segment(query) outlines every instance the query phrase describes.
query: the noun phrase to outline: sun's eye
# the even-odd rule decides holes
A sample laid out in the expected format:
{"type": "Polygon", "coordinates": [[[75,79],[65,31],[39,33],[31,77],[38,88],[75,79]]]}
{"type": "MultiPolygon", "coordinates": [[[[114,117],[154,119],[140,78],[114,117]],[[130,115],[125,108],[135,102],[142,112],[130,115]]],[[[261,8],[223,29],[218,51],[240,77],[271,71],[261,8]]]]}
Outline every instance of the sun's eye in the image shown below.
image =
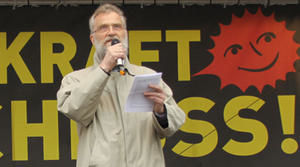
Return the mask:
{"type": "Polygon", "coordinates": [[[232,45],[226,49],[225,54],[224,52],[224,56],[225,58],[228,53],[230,50],[230,53],[234,55],[238,54],[239,50],[243,49],[242,48],[242,46],[238,44],[233,44],[235,45],[232,45]]]}
{"type": "Polygon", "coordinates": [[[264,40],[266,41],[264,42],[269,42],[267,43],[271,42],[272,38],[269,36],[265,36],[264,40]]]}
{"type": "Polygon", "coordinates": [[[259,42],[263,39],[265,42],[270,43],[274,38],[275,40],[276,36],[274,33],[270,32],[265,32],[267,33],[264,33],[261,35],[259,37],[256,41],[257,44],[259,44],[259,42]]]}
{"type": "Polygon", "coordinates": [[[231,53],[235,55],[236,54],[238,53],[238,49],[236,48],[232,48],[231,51],[231,53]]]}

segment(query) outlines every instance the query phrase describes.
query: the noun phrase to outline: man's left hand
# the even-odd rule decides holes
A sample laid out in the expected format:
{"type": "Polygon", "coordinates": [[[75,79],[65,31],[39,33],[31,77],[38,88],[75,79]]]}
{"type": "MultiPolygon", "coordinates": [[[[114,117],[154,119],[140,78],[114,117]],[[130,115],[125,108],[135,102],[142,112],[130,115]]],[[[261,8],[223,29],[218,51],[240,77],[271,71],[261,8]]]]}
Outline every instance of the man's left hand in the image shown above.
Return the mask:
{"type": "Polygon", "coordinates": [[[164,107],[164,102],[166,98],[166,95],[160,87],[161,86],[155,85],[150,84],[149,87],[150,88],[154,90],[149,92],[144,92],[144,96],[150,100],[154,102],[154,110],[153,108],[154,112],[155,112],[159,114],[163,114],[165,112],[164,107]]]}

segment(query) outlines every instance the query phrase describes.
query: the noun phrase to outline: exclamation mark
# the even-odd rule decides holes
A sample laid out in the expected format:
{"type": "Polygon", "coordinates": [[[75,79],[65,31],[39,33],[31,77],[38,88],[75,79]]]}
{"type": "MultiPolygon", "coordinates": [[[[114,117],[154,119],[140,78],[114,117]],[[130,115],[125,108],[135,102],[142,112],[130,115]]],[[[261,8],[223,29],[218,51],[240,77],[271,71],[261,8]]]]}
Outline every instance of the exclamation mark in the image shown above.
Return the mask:
{"type": "MultiPolygon", "coordinates": [[[[295,133],[295,95],[281,95],[283,96],[278,96],[279,109],[281,117],[282,128],[284,136],[285,135],[294,135],[295,133]]],[[[281,144],[281,149],[287,154],[294,154],[298,149],[298,144],[296,140],[292,138],[287,138],[283,140],[281,144]]]]}
{"type": "MultiPolygon", "coordinates": [[[[3,154],[4,153],[0,152],[0,158],[2,158],[3,154]]],[[[2,107],[0,104],[0,109],[1,111],[2,107]]]]}

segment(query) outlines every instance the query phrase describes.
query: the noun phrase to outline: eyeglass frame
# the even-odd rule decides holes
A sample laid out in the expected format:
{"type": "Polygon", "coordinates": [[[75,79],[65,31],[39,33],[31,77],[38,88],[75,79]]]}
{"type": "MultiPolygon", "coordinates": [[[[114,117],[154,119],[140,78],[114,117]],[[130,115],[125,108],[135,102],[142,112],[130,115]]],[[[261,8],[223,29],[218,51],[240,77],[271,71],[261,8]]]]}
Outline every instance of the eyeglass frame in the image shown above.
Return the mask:
{"type": "Polygon", "coordinates": [[[105,33],[109,31],[111,26],[113,30],[116,31],[120,31],[125,29],[123,25],[120,23],[121,24],[117,23],[116,23],[114,24],[105,24],[101,25],[95,29],[92,33],[93,34],[98,32],[105,33]]]}

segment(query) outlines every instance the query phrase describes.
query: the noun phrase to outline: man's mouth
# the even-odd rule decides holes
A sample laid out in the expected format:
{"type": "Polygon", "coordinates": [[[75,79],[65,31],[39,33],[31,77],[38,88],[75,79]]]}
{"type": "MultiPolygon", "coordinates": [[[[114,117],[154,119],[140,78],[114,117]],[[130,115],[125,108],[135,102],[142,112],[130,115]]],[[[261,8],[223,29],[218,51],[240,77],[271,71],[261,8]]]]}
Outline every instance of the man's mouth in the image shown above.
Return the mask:
{"type": "Polygon", "coordinates": [[[107,47],[109,45],[110,46],[113,39],[116,39],[121,40],[118,38],[114,37],[110,37],[104,40],[104,43],[107,47]]]}
{"type": "Polygon", "coordinates": [[[105,40],[104,43],[106,46],[111,45],[111,41],[112,41],[110,38],[109,40],[105,40]]]}

